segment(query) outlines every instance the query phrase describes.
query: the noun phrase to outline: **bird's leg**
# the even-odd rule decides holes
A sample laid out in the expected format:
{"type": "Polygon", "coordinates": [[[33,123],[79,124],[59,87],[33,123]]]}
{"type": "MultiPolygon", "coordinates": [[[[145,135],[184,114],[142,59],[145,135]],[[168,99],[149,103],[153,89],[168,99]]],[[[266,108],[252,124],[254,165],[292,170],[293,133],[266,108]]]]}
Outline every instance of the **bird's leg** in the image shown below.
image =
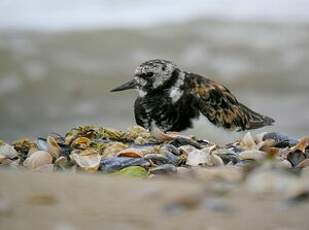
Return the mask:
{"type": "Polygon", "coordinates": [[[169,141],[174,140],[177,136],[177,134],[175,133],[170,134],[166,133],[159,128],[155,123],[156,122],[152,122],[151,124],[150,131],[151,135],[157,139],[157,140],[165,142],[163,141],[169,141]]]}
{"type": "Polygon", "coordinates": [[[182,135],[178,132],[166,132],[162,131],[158,126],[156,126],[153,121],[152,123],[150,131],[150,132],[154,138],[155,137],[158,140],[164,142],[172,141],[175,145],[180,145],[178,146],[185,145],[191,145],[199,149],[201,149],[203,146],[191,137],[189,136],[182,135]]]}

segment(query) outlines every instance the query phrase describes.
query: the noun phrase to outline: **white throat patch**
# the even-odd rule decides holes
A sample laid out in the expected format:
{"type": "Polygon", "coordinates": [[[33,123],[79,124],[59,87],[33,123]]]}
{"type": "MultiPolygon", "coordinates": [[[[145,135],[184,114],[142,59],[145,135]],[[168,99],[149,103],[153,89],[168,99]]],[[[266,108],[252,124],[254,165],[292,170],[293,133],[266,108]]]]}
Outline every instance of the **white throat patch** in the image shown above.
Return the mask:
{"type": "Polygon", "coordinates": [[[184,78],[185,74],[180,72],[179,77],[176,82],[174,86],[172,86],[169,92],[169,96],[171,97],[172,101],[172,103],[175,103],[180,99],[184,92],[183,91],[181,88],[181,87],[184,83],[184,78]]]}
{"type": "Polygon", "coordinates": [[[140,97],[144,97],[147,93],[147,92],[141,89],[136,90],[138,91],[139,98],[140,97]]]}

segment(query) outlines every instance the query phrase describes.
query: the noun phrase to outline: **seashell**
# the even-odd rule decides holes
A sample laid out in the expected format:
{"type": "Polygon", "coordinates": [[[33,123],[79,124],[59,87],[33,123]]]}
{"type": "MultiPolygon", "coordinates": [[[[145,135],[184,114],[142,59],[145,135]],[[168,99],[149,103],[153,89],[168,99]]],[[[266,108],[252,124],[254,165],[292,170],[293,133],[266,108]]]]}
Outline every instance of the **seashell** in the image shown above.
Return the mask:
{"type": "Polygon", "coordinates": [[[140,145],[144,145],[148,142],[145,138],[141,137],[137,137],[134,141],[134,144],[140,145]]]}
{"type": "Polygon", "coordinates": [[[291,149],[291,151],[296,151],[298,150],[304,153],[306,153],[306,149],[309,148],[309,136],[304,136],[306,137],[301,138],[296,146],[291,149]]]}
{"type": "Polygon", "coordinates": [[[46,151],[46,152],[48,151],[48,147],[47,140],[45,138],[39,137],[38,137],[36,141],[37,147],[38,145],[38,150],[42,151],[46,151]]]}
{"type": "Polygon", "coordinates": [[[177,156],[170,152],[165,152],[164,156],[168,159],[170,163],[176,166],[179,166],[183,161],[183,159],[177,156]]]}
{"type": "Polygon", "coordinates": [[[160,153],[162,154],[166,154],[164,153],[169,152],[177,156],[180,156],[182,154],[179,149],[178,149],[173,145],[169,144],[165,144],[167,145],[163,145],[160,149],[160,153]]]}
{"type": "Polygon", "coordinates": [[[212,166],[212,167],[216,166],[220,166],[224,165],[224,163],[222,159],[218,156],[216,154],[210,153],[212,154],[208,154],[207,159],[206,165],[208,166],[212,166]]]}
{"type": "Polygon", "coordinates": [[[185,159],[181,157],[181,152],[175,146],[168,144],[166,145],[164,145],[160,148],[159,153],[164,156],[168,159],[170,163],[176,166],[178,166],[186,161],[183,160],[185,159]]]}
{"type": "Polygon", "coordinates": [[[109,156],[113,156],[115,155],[122,150],[126,149],[128,146],[129,145],[119,142],[113,142],[108,144],[107,144],[102,153],[102,154],[104,157],[109,156]]]}
{"type": "Polygon", "coordinates": [[[290,148],[290,149],[286,155],[286,159],[295,167],[307,158],[309,158],[309,136],[304,136],[306,137],[301,138],[297,145],[294,146],[290,148]]]}
{"type": "Polygon", "coordinates": [[[130,141],[134,141],[134,143],[139,144],[141,140],[144,141],[151,139],[151,135],[149,131],[140,126],[134,126],[130,128],[129,128],[125,134],[124,136],[125,138],[126,139],[130,141]]]}
{"type": "Polygon", "coordinates": [[[104,172],[113,172],[130,166],[134,166],[149,167],[150,165],[150,163],[143,158],[139,158],[121,157],[113,157],[109,158],[106,158],[101,160],[101,170],[104,172]]]}
{"type": "Polygon", "coordinates": [[[91,140],[85,137],[79,137],[77,138],[72,142],[71,147],[73,148],[80,149],[84,150],[84,149],[88,148],[91,142],[91,140]]]}
{"type": "Polygon", "coordinates": [[[72,166],[72,164],[68,159],[68,158],[64,156],[61,156],[57,159],[56,159],[55,163],[54,163],[56,167],[60,168],[61,169],[66,169],[72,166]]]}
{"type": "Polygon", "coordinates": [[[161,165],[150,169],[149,172],[153,174],[160,175],[170,175],[175,174],[177,173],[177,169],[174,165],[170,164],[163,164],[165,165],[161,165]]]}
{"type": "Polygon", "coordinates": [[[1,154],[0,155],[0,163],[1,165],[2,161],[4,161],[6,158],[7,157],[1,154]]]}
{"type": "Polygon", "coordinates": [[[309,166],[309,159],[305,159],[302,161],[297,165],[296,166],[295,168],[304,168],[309,166]]]}
{"type": "Polygon", "coordinates": [[[158,127],[154,126],[151,131],[151,135],[156,139],[159,141],[164,141],[162,142],[169,141],[173,140],[179,136],[179,134],[174,133],[176,132],[171,133],[170,131],[170,133],[166,133],[160,130],[158,127]]]}
{"type": "Polygon", "coordinates": [[[237,164],[240,160],[238,154],[233,151],[230,149],[215,149],[213,153],[218,156],[223,160],[224,164],[232,163],[233,164],[237,164]]]}
{"type": "Polygon", "coordinates": [[[160,165],[170,163],[170,161],[166,156],[159,154],[148,154],[144,156],[144,159],[152,162],[157,165],[160,165]]]}
{"type": "Polygon", "coordinates": [[[224,165],[224,163],[222,159],[212,152],[218,147],[215,145],[201,149],[200,151],[202,155],[203,153],[207,161],[203,162],[208,166],[217,166],[224,165]]]}
{"type": "Polygon", "coordinates": [[[98,133],[93,126],[79,126],[81,127],[71,129],[65,136],[65,140],[64,144],[68,145],[72,145],[71,144],[76,138],[81,137],[86,137],[90,139],[96,138],[98,135],[98,133]]]}
{"type": "Polygon", "coordinates": [[[13,145],[14,149],[19,153],[19,157],[23,160],[22,161],[27,158],[28,154],[31,149],[37,149],[37,147],[36,143],[28,139],[19,139],[21,140],[14,141],[12,145],[13,145]]]}
{"type": "Polygon", "coordinates": [[[203,164],[207,164],[205,163],[209,160],[207,158],[209,153],[204,151],[201,151],[197,149],[193,150],[192,152],[192,150],[187,153],[188,155],[186,162],[186,165],[195,166],[197,166],[203,164]]]}
{"type": "Polygon", "coordinates": [[[91,148],[87,148],[89,149],[81,150],[79,151],[79,155],[84,156],[92,155],[97,154],[99,153],[95,150],[97,149],[91,148]]]}
{"type": "Polygon", "coordinates": [[[140,166],[130,166],[125,168],[124,168],[119,171],[116,172],[112,175],[118,175],[131,177],[138,178],[144,178],[148,176],[148,173],[146,169],[140,166]]]}
{"type": "Polygon", "coordinates": [[[100,138],[106,138],[112,140],[120,141],[124,139],[124,137],[123,139],[125,133],[122,131],[116,129],[110,128],[101,128],[97,130],[97,137],[100,138]]]}
{"type": "Polygon", "coordinates": [[[178,135],[177,137],[172,140],[169,144],[170,144],[176,147],[180,147],[184,145],[190,145],[198,149],[201,149],[205,147],[204,145],[199,143],[198,141],[194,140],[190,137],[181,135],[178,135]]]}
{"type": "Polygon", "coordinates": [[[292,151],[288,153],[286,159],[287,157],[287,160],[291,163],[293,167],[296,167],[298,164],[306,159],[306,155],[302,152],[298,150],[294,151],[292,151]]]}
{"type": "Polygon", "coordinates": [[[181,154],[184,155],[189,155],[190,152],[193,152],[198,150],[198,149],[190,145],[184,145],[182,146],[181,146],[178,148],[181,154]]]}
{"type": "Polygon", "coordinates": [[[292,163],[287,160],[282,160],[284,161],[280,161],[281,165],[284,167],[289,168],[293,168],[292,164],[290,164],[292,163]]]}
{"type": "Polygon", "coordinates": [[[275,141],[271,139],[267,139],[267,140],[261,142],[256,145],[256,149],[267,152],[269,150],[267,149],[274,148],[275,144],[275,141]]]}
{"type": "Polygon", "coordinates": [[[284,168],[288,169],[293,168],[292,164],[287,160],[281,160],[277,162],[275,162],[275,166],[279,166],[277,167],[281,168],[279,167],[284,168]]]}
{"type": "Polygon", "coordinates": [[[141,152],[134,149],[125,149],[123,150],[122,150],[116,154],[116,156],[121,157],[129,157],[138,158],[143,157],[144,154],[141,152]]]}
{"type": "Polygon", "coordinates": [[[101,157],[99,154],[93,155],[82,156],[82,155],[74,153],[73,152],[70,156],[72,160],[76,162],[76,163],[83,171],[90,172],[96,172],[98,169],[100,165],[101,157]]]}
{"type": "Polygon", "coordinates": [[[198,143],[203,145],[207,145],[211,144],[210,141],[209,141],[205,139],[198,139],[197,141],[198,143]]]}
{"type": "Polygon", "coordinates": [[[23,163],[24,166],[29,169],[36,169],[42,166],[47,164],[51,164],[53,159],[50,153],[43,151],[37,151],[30,155],[23,163]]]}
{"type": "Polygon", "coordinates": [[[20,159],[16,160],[10,160],[9,164],[7,165],[12,168],[17,169],[21,168],[20,161],[20,159]]]}
{"type": "Polygon", "coordinates": [[[298,142],[297,140],[293,138],[289,138],[287,135],[280,133],[275,132],[272,132],[268,133],[264,133],[263,137],[262,135],[262,140],[264,141],[270,139],[274,140],[275,141],[274,146],[275,147],[281,148],[295,146],[298,142]]]}
{"type": "Polygon", "coordinates": [[[240,160],[258,160],[256,161],[262,160],[266,158],[266,153],[259,150],[254,149],[252,150],[247,150],[240,153],[239,156],[240,160]]]}
{"type": "Polygon", "coordinates": [[[293,168],[292,163],[287,160],[280,160],[278,161],[277,161],[273,163],[275,167],[280,168],[288,169],[293,168]]]}
{"type": "Polygon", "coordinates": [[[267,139],[269,138],[265,138],[264,140],[264,136],[269,133],[265,132],[261,132],[263,133],[256,134],[254,138],[255,142],[258,143],[259,143],[267,139]]]}
{"type": "Polygon", "coordinates": [[[57,142],[55,138],[51,136],[48,136],[47,139],[47,143],[48,151],[52,156],[53,157],[57,159],[61,154],[61,149],[57,142]]]}
{"type": "Polygon", "coordinates": [[[257,144],[256,144],[254,139],[250,132],[247,132],[242,139],[241,139],[239,144],[241,148],[248,150],[255,149],[257,149],[257,144]]]}
{"type": "Polygon", "coordinates": [[[14,159],[18,157],[18,153],[14,148],[14,147],[8,144],[4,143],[5,144],[0,145],[0,156],[3,156],[1,157],[0,158],[6,159],[4,158],[13,159],[14,159]]]}
{"type": "MultiPolygon", "coordinates": [[[[0,165],[3,166],[11,166],[15,161],[5,157],[6,156],[0,155],[0,165]]],[[[17,162],[19,161],[17,160],[16,160],[17,162]]]]}

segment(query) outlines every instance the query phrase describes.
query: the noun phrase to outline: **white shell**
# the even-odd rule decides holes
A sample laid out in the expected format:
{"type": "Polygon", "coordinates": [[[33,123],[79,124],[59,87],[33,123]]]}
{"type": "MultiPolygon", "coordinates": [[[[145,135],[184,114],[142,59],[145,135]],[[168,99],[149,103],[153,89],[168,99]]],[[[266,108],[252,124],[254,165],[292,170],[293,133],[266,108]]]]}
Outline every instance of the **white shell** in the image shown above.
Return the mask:
{"type": "Polygon", "coordinates": [[[210,166],[223,166],[224,164],[223,160],[218,156],[215,154],[209,154],[207,158],[207,165],[210,166]]]}
{"type": "Polygon", "coordinates": [[[47,152],[43,151],[39,151],[32,153],[24,162],[23,164],[26,168],[31,169],[36,169],[44,165],[51,164],[53,159],[51,155],[47,152]]]}
{"type": "Polygon", "coordinates": [[[192,148],[188,147],[187,146],[187,151],[188,157],[186,163],[186,165],[195,166],[197,166],[201,164],[205,164],[207,161],[208,153],[205,151],[201,151],[193,147],[192,148]]]}
{"type": "Polygon", "coordinates": [[[252,149],[254,150],[248,150],[244,151],[239,154],[239,158],[242,160],[261,160],[265,159],[266,155],[266,153],[262,151],[256,150],[252,149]]]}
{"type": "Polygon", "coordinates": [[[70,155],[71,159],[75,161],[77,165],[85,171],[90,172],[95,172],[99,168],[101,157],[99,154],[87,155],[81,155],[74,153],[70,155]]]}
{"type": "Polygon", "coordinates": [[[256,149],[257,147],[257,146],[253,137],[250,132],[247,132],[244,136],[240,141],[240,147],[248,150],[252,149],[256,149]]]}
{"type": "Polygon", "coordinates": [[[6,157],[4,155],[0,154],[0,165],[2,161],[6,159],[6,157]]]}
{"type": "Polygon", "coordinates": [[[58,144],[54,137],[50,136],[48,136],[47,139],[48,147],[48,151],[54,158],[58,158],[60,156],[61,152],[60,146],[58,144]]]}
{"type": "Polygon", "coordinates": [[[17,151],[15,150],[13,146],[10,145],[5,143],[4,145],[3,143],[0,147],[0,155],[4,156],[6,158],[12,159],[17,157],[18,155],[17,151]]]}

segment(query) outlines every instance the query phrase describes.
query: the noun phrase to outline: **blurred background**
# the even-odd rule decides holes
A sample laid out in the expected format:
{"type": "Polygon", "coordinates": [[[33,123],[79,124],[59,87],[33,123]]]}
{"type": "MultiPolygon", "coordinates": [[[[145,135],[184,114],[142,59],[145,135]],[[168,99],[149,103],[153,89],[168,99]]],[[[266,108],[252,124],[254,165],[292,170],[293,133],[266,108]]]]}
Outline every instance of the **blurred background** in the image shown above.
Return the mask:
{"type": "MultiPolygon", "coordinates": [[[[149,59],[162,58],[174,61],[183,69],[201,74],[224,84],[237,96],[239,100],[258,112],[273,117],[276,121],[275,126],[258,131],[273,130],[286,133],[292,136],[299,137],[309,133],[309,0],[303,0],[192,0],[188,1],[180,0],[65,0],[0,0],[0,139],[13,140],[18,138],[44,136],[51,132],[63,133],[71,127],[86,124],[91,124],[124,129],[135,124],[133,112],[133,105],[136,95],[135,91],[110,94],[109,90],[132,78],[136,66],[149,59]]],[[[202,125],[193,133],[214,140],[225,140],[226,135],[222,135],[215,129],[202,125]]]]}

